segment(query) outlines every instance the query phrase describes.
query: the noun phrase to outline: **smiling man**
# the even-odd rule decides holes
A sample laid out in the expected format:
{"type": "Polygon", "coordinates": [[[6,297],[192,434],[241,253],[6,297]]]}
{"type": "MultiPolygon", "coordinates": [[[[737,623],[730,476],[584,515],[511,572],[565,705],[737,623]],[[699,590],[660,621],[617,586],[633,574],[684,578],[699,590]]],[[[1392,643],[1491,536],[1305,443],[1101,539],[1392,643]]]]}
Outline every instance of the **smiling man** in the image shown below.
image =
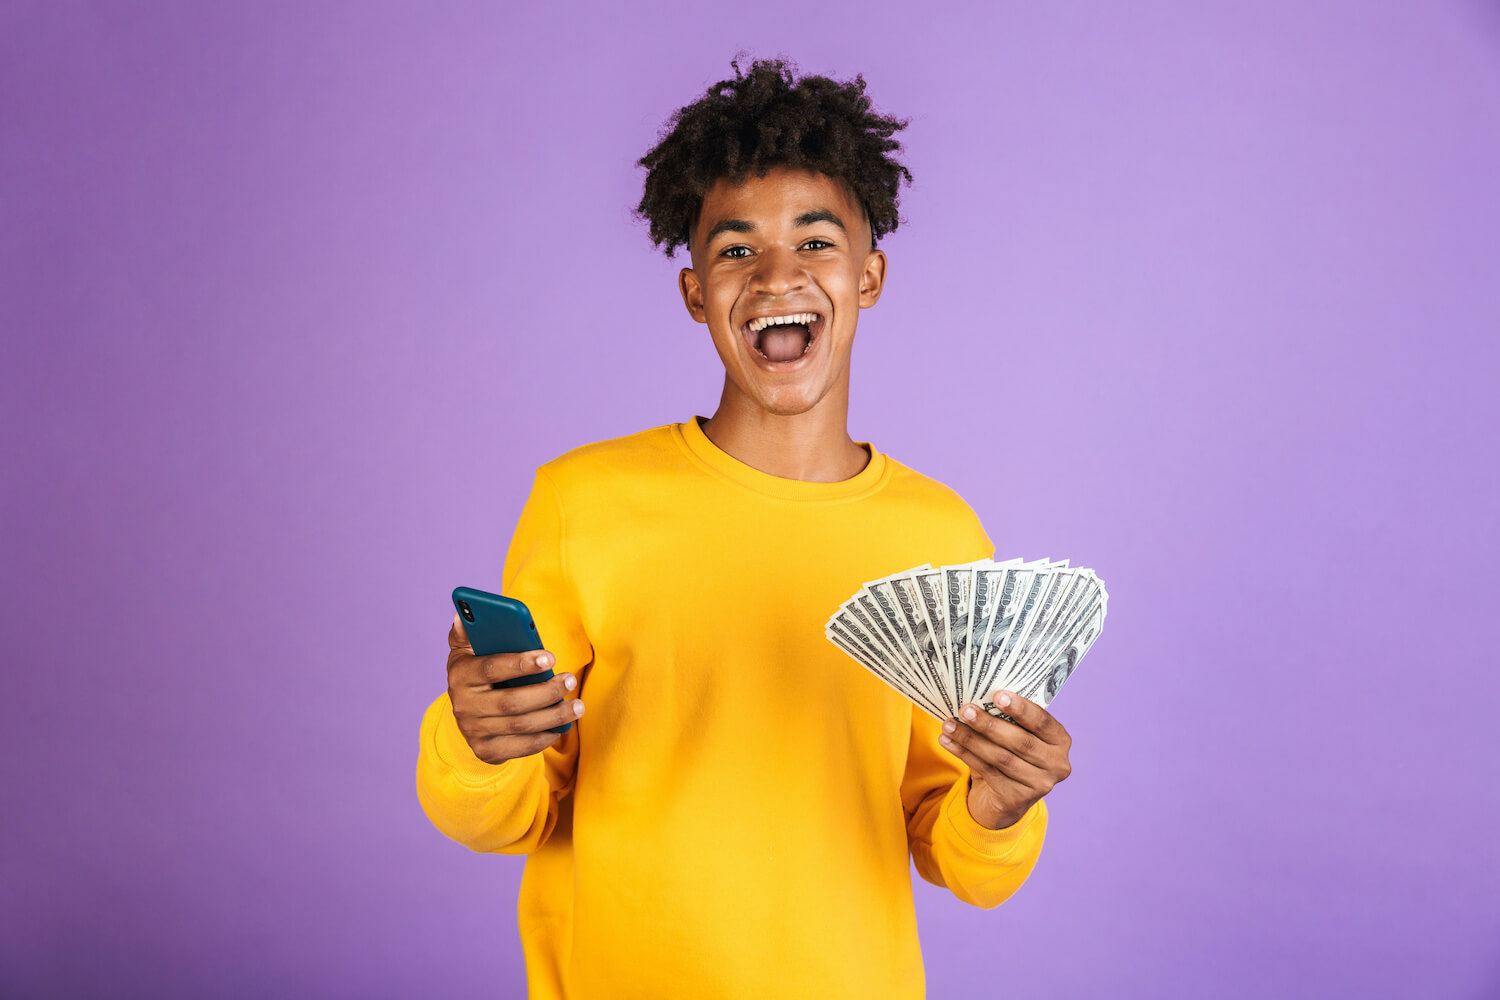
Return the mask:
{"type": "Polygon", "coordinates": [[[726,372],[719,408],[702,429],[715,445],[746,464],[776,476],[804,481],[833,482],[848,479],[867,466],[871,453],[851,439],[847,430],[850,355],[859,312],[879,300],[887,256],[873,246],[869,223],[846,182],[812,170],[769,165],[765,175],[740,179],[720,178],[704,196],[696,227],[704,231],[691,242],[692,268],[682,270],[678,281],[689,312],[697,322],[707,324],[726,372]]]}
{"type": "Polygon", "coordinates": [[[921,563],[971,562],[994,551],[976,515],[954,492],[847,433],[851,349],[860,312],[879,302],[888,260],[875,241],[896,226],[896,188],[906,169],[889,158],[900,121],[871,114],[863,80],[795,79],[782,61],[759,62],[678,112],[642,165],[649,169],[640,211],[656,244],[691,251],[678,283],[689,316],[708,327],[726,374],[715,414],[576,449],[539,468],[505,562],[502,590],[530,606],[547,651],[475,657],[456,615],[448,639],[448,690],[429,706],[421,727],[416,790],[436,828],[475,851],[526,854],[519,913],[531,997],[912,998],[925,994],[909,867],[976,907],[996,907],[1024,882],[1038,858],[1047,822],[1043,796],[1068,774],[1069,735],[1044,709],[1015,696],[999,703],[1017,726],[970,707],[941,726],[823,639],[822,622],[862,582],[921,563]],[[493,689],[493,682],[553,668],[556,679],[525,688],[493,689]],[[577,724],[563,737],[547,731],[567,720],[577,724]]]}

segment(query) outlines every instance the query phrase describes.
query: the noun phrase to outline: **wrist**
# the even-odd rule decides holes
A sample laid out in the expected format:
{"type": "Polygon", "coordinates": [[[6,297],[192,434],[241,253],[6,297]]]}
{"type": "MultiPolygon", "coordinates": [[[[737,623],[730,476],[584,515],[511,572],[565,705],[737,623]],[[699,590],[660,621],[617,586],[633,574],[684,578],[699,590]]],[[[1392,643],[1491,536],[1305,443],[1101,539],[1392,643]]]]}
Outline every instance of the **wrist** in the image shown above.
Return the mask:
{"type": "Polygon", "coordinates": [[[967,801],[967,808],[972,819],[981,826],[992,831],[999,831],[1013,826],[1021,820],[1029,810],[1031,803],[1023,804],[1020,809],[1003,810],[999,808],[976,786],[971,778],[967,801]]]}

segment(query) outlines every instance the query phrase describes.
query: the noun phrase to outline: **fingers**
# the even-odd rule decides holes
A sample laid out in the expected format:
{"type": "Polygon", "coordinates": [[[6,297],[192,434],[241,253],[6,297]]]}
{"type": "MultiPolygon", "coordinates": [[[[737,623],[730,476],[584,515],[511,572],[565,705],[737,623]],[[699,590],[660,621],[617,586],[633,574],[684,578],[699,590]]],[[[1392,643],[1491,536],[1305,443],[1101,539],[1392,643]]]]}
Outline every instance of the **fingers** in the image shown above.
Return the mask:
{"type": "Polygon", "coordinates": [[[553,665],[555,659],[548,651],[540,650],[518,653],[498,653],[480,657],[474,653],[461,616],[456,612],[448,637],[449,653],[447,667],[450,677],[450,684],[464,684],[487,687],[494,683],[545,671],[553,665]]]}
{"type": "Polygon", "coordinates": [[[555,659],[548,651],[540,650],[517,653],[498,653],[479,657],[474,653],[461,616],[456,611],[448,637],[449,653],[447,665],[451,683],[464,684],[487,687],[494,683],[543,672],[553,666],[555,659]]]}
{"type": "Polygon", "coordinates": [[[1014,723],[997,718],[973,705],[964,705],[959,719],[944,723],[944,730],[954,745],[963,747],[993,768],[1031,787],[1048,789],[1072,773],[1068,757],[1071,739],[1064,728],[1038,705],[1010,692],[998,692],[994,699],[995,705],[1015,719],[1014,723]],[[1046,734],[1058,742],[1049,742],[1036,731],[1046,734]]]}
{"type": "Polygon", "coordinates": [[[506,736],[527,736],[544,733],[549,730],[574,721],[584,713],[584,703],[577,699],[568,699],[559,704],[554,704],[521,714],[477,717],[471,721],[470,728],[476,738],[483,739],[506,736]]]}
{"type": "MultiPolygon", "coordinates": [[[[1065,728],[1049,713],[1039,705],[1013,692],[1003,690],[995,692],[992,698],[993,704],[1012,719],[1016,726],[1032,734],[1043,742],[1055,746],[1069,746],[1071,739],[1065,728]]],[[[993,720],[1004,725],[1003,720],[993,720]]]]}
{"type": "Polygon", "coordinates": [[[950,721],[944,724],[943,745],[966,762],[978,778],[997,773],[1029,788],[1050,788],[1053,783],[1044,762],[1028,759],[1014,743],[1015,737],[1003,732],[990,736],[989,725],[1001,730],[1008,729],[1035,743],[1035,739],[1016,727],[978,711],[975,719],[966,724],[950,721]]]}
{"type": "Polygon", "coordinates": [[[449,634],[449,696],[460,731],[478,758],[492,764],[535,754],[556,743],[562,734],[548,731],[578,719],[585,708],[580,700],[566,696],[579,687],[576,676],[568,672],[536,682],[496,688],[495,683],[543,673],[553,667],[556,658],[545,650],[475,656],[461,616],[456,613],[449,634]]]}
{"type": "Polygon", "coordinates": [[[576,680],[571,674],[565,673],[540,683],[508,688],[494,688],[470,689],[459,693],[466,714],[476,717],[520,715],[553,705],[576,687],[576,680]]]}
{"type": "Polygon", "coordinates": [[[450,650],[461,650],[472,654],[472,648],[460,615],[455,611],[453,623],[448,638],[450,650]]]}
{"type": "Polygon", "coordinates": [[[584,712],[583,702],[577,698],[565,699],[566,693],[577,688],[576,678],[566,673],[537,684],[499,689],[466,687],[450,693],[455,719],[462,734],[480,759],[493,763],[534,753],[549,745],[557,735],[546,731],[577,720],[584,712]]]}
{"type": "Polygon", "coordinates": [[[545,732],[518,736],[500,736],[489,738],[468,738],[471,749],[479,759],[491,764],[502,764],[509,760],[528,756],[538,753],[557,742],[564,734],[545,732]]]}
{"type": "Polygon", "coordinates": [[[973,782],[985,784],[993,788],[1005,788],[1013,794],[1021,792],[1023,796],[1032,795],[1039,797],[1049,791],[1053,784],[1042,771],[1024,762],[1014,759],[1005,766],[998,765],[979,753],[984,741],[969,745],[950,740],[946,748],[967,765],[973,782]]]}
{"type": "Polygon", "coordinates": [[[546,671],[555,665],[555,657],[544,649],[519,653],[500,653],[474,658],[479,682],[491,684],[516,678],[530,676],[546,671]]]}
{"type": "Polygon", "coordinates": [[[451,687],[469,686],[487,688],[496,683],[522,677],[528,677],[549,670],[555,663],[555,658],[549,651],[539,650],[516,653],[498,653],[482,656],[475,656],[469,647],[452,647],[450,642],[448,666],[451,687]]]}

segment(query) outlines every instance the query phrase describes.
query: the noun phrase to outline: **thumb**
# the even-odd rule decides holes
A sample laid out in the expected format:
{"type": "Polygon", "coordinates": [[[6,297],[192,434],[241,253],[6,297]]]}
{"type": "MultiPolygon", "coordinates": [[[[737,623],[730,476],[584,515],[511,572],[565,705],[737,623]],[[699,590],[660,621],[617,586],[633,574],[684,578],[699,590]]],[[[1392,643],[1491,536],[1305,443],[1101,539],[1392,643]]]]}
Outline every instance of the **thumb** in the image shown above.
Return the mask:
{"type": "Polygon", "coordinates": [[[448,638],[451,649],[468,649],[472,652],[470,641],[467,636],[461,616],[455,611],[452,629],[448,638]]]}

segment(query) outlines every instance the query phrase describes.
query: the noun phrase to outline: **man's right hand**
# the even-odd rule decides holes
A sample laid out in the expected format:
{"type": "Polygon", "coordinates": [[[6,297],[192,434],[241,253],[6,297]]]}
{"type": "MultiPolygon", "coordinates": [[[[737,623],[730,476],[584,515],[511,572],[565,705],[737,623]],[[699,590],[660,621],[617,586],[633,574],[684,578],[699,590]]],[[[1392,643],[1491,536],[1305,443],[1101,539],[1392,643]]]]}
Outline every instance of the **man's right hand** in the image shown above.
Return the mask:
{"type": "Polygon", "coordinates": [[[555,743],[562,734],[547,731],[581,717],[584,707],[581,700],[565,698],[576,686],[576,678],[566,672],[540,683],[509,688],[492,688],[492,683],[537,673],[553,666],[556,659],[546,650],[476,656],[458,613],[448,636],[449,652],[447,663],[448,691],[458,727],[476,757],[492,765],[534,754],[555,743]]]}

